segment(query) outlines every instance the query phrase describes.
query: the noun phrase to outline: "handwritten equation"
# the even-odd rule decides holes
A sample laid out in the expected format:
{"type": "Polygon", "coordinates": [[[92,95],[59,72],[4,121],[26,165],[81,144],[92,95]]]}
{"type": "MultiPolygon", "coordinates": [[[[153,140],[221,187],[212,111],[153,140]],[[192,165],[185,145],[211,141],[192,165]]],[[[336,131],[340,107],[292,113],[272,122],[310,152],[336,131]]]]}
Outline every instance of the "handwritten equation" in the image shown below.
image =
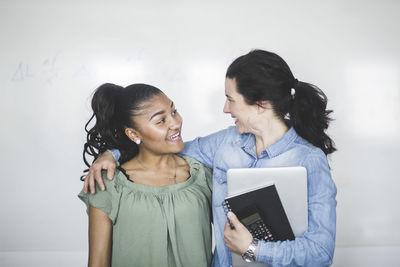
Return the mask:
{"type": "MultiPolygon", "coordinates": [[[[54,85],[60,82],[74,80],[78,81],[87,80],[98,77],[108,79],[128,81],[133,79],[142,80],[147,75],[146,68],[148,64],[143,62],[143,51],[139,50],[138,54],[112,58],[111,61],[109,58],[97,60],[95,62],[89,61],[73,55],[72,59],[78,59],[71,63],[71,58],[59,52],[47,57],[41,60],[40,57],[36,62],[27,60],[23,60],[16,62],[9,72],[9,81],[17,84],[21,84],[25,82],[38,82],[42,84],[54,85]]],[[[151,71],[152,75],[158,74],[159,79],[163,78],[172,81],[179,81],[186,80],[186,73],[179,65],[175,66],[168,63],[160,64],[157,57],[156,68],[151,71]]]]}
{"type": "Polygon", "coordinates": [[[19,82],[35,78],[39,78],[48,83],[52,83],[56,79],[59,77],[59,73],[60,69],[57,65],[57,61],[59,56],[59,52],[55,56],[47,58],[41,62],[42,63],[34,67],[29,63],[21,61],[17,66],[11,78],[11,80],[15,82],[19,82]]]}
{"type": "MultiPolygon", "coordinates": [[[[17,63],[15,68],[10,79],[11,81],[16,83],[21,82],[37,79],[45,83],[51,84],[57,80],[61,78],[62,71],[66,71],[61,66],[59,58],[60,54],[58,52],[55,56],[48,57],[36,64],[32,64],[31,62],[21,61],[17,63]]],[[[90,76],[91,74],[85,64],[79,64],[70,72],[70,76],[77,78],[90,76]]]]}

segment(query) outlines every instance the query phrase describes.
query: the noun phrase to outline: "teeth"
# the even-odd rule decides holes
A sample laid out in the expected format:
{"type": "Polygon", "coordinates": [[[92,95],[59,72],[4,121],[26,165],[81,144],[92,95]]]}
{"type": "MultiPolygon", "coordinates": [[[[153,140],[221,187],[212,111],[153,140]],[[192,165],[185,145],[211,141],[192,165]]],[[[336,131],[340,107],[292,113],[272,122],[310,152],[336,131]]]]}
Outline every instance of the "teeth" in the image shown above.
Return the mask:
{"type": "Polygon", "coordinates": [[[179,132],[175,134],[171,136],[170,135],[170,139],[172,139],[179,136],[180,133],[179,132]]]}

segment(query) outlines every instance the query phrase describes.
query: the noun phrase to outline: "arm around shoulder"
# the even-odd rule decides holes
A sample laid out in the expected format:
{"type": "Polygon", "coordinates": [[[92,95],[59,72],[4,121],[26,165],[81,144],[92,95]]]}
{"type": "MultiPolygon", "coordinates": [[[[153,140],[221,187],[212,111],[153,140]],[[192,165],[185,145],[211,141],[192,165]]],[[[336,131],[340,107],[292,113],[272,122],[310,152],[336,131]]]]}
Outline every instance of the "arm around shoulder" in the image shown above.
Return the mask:
{"type": "Polygon", "coordinates": [[[233,133],[236,133],[236,130],[233,126],[228,128],[203,137],[198,137],[191,141],[186,142],[183,150],[181,154],[187,155],[199,161],[208,167],[212,168],[213,166],[214,158],[219,146],[225,141],[226,141],[228,136],[229,136],[233,133]]]}

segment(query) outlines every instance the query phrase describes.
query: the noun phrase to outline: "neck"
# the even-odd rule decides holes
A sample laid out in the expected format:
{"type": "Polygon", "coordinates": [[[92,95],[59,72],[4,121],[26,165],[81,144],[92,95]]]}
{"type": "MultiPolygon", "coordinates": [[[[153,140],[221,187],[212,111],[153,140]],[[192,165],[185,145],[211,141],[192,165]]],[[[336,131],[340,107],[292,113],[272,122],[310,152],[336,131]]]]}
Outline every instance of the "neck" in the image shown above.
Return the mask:
{"type": "Polygon", "coordinates": [[[149,169],[157,170],[165,168],[170,168],[172,163],[174,166],[175,162],[174,158],[175,154],[164,154],[160,155],[160,154],[156,155],[152,153],[144,151],[140,151],[138,155],[133,159],[137,160],[145,167],[149,169]]]}
{"type": "Polygon", "coordinates": [[[268,123],[266,123],[261,127],[254,133],[255,137],[257,156],[260,156],[262,151],[279,140],[289,129],[283,121],[277,119],[272,121],[268,123]]]}
{"type": "Polygon", "coordinates": [[[174,153],[168,154],[155,154],[148,150],[142,149],[139,154],[129,161],[123,164],[122,166],[132,178],[135,183],[139,183],[147,185],[156,186],[164,186],[178,183],[177,182],[177,171],[179,167],[177,157],[174,153]]]}

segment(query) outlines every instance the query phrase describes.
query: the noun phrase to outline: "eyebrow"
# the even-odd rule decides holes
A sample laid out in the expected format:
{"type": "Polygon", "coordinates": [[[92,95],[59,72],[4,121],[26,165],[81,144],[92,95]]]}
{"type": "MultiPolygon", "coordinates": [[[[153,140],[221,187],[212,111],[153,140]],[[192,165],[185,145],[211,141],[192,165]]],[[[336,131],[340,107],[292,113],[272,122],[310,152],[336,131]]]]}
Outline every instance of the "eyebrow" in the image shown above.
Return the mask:
{"type": "MultiPolygon", "coordinates": [[[[155,116],[160,115],[165,113],[165,111],[163,110],[161,111],[159,111],[155,113],[150,117],[149,121],[153,119],[155,116]]],[[[174,106],[174,102],[172,100],[171,103],[170,107],[172,108],[174,106]]]]}

